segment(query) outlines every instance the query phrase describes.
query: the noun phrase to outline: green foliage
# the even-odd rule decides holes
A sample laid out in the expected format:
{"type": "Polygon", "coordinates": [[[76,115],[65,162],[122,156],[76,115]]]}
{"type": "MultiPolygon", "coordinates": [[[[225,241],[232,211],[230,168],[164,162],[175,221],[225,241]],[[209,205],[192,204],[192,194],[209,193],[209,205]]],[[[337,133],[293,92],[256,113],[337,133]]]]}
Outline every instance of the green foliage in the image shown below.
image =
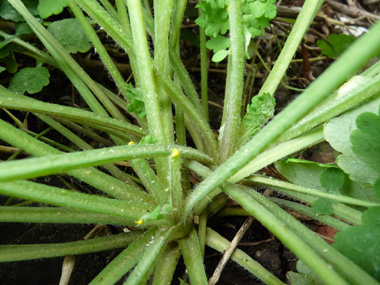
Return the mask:
{"type": "Polygon", "coordinates": [[[275,106],[275,99],[268,92],[263,94],[254,96],[252,99],[251,104],[247,105],[246,114],[242,121],[247,133],[250,137],[256,134],[274,114],[275,106]]]}
{"type": "Polygon", "coordinates": [[[28,67],[22,69],[15,74],[11,80],[9,85],[9,89],[19,94],[24,94],[26,91],[30,94],[34,94],[40,92],[44,86],[48,86],[50,74],[47,68],[43,67],[39,67],[33,68],[28,67]]]}
{"type": "Polygon", "coordinates": [[[14,73],[17,71],[18,67],[14,55],[12,48],[12,40],[13,39],[9,38],[7,39],[3,39],[0,43],[0,63],[2,63],[4,69],[5,69],[10,73],[14,73]]]}
{"type": "Polygon", "coordinates": [[[50,17],[51,15],[55,15],[60,14],[63,10],[64,7],[67,7],[67,0],[39,0],[39,3],[37,8],[40,16],[44,19],[50,17]]]}
{"type": "Polygon", "coordinates": [[[316,213],[324,215],[330,215],[334,214],[334,211],[332,205],[334,202],[333,200],[325,198],[320,198],[318,199],[312,203],[312,208],[316,213]]]}
{"type": "Polygon", "coordinates": [[[48,28],[48,30],[58,41],[68,52],[73,53],[82,52],[86,52],[90,49],[91,45],[90,46],[88,37],[83,28],[77,19],[73,18],[71,19],[65,19],[58,21],[53,22],[48,28]]]}
{"type": "Polygon", "coordinates": [[[335,242],[334,247],[347,256],[378,280],[380,279],[380,245],[379,241],[380,233],[380,226],[372,224],[364,224],[362,225],[354,226],[337,233],[334,238],[335,242]]]}
{"type": "Polygon", "coordinates": [[[144,106],[143,95],[140,87],[133,88],[133,84],[129,83],[127,85],[126,83],[127,94],[126,94],[129,104],[126,109],[130,112],[135,112],[139,118],[142,118],[146,116],[145,105],[144,106]]]}
{"type": "Polygon", "coordinates": [[[297,261],[296,266],[298,273],[294,272],[288,272],[287,275],[292,285],[323,285],[324,283],[320,281],[320,280],[317,275],[310,270],[302,261],[297,261]]]}
{"type": "MultiPolygon", "coordinates": [[[[206,47],[214,51],[215,54],[211,60],[215,62],[220,62],[229,54],[228,50],[230,38],[221,39],[222,35],[224,35],[228,32],[229,28],[228,12],[229,8],[229,0],[206,0],[196,6],[202,9],[204,13],[201,14],[199,18],[194,21],[205,30],[205,34],[211,38],[206,44],[206,47]]],[[[268,27],[270,20],[276,17],[276,7],[274,4],[277,0],[243,0],[243,16],[244,30],[247,48],[251,39],[255,37],[263,34],[264,28],[268,27]]]]}
{"type": "Polygon", "coordinates": [[[153,136],[149,135],[146,135],[148,136],[144,136],[140,141],[139,144],[153,144],[157,143],[157,141],[153,136]]]}
{"type": "MultiPolygon", "coordinates": [[[[4,0],[0,2],[0,17],[9,20],[16,22],[20,21],[24,21],[24,19],[12,6],[8,1],[4,0]]],[[[32,15],[37,16],[39,15],[37,8],[38,4],[38,0],[22,0],[23,3],[32,15]]]]}
{"type": "Polygon", "coordinates": [[[351,35],[339,34],[333,34],[328,36],[328,41],[323,40],[319,40],[318,39],[317,44],[321,49],[321,54],[326,55],[330,58],[335,58],[340,56],[356,39],[355,37],[351,35]]]}
{"type": "MultiPolygon", "coordinates": [[[[378,112],[380,101],[380,97],[366,104],[358,107],[351,111],[347,112],[341,116],[331,120],[325,125],[324,134],[326,139],[335,150],[341,153],[337,158],[337,164],[345,173],[349,174],[351,180],[364,183],[373,184],[377,180],[379,175],[377,170],[370,164],[363,160],[364,159],[354,152],[352,143],[350,136],[353,131],[357,129],[356,122],[357,117],[364,112],[369,112],[377,114],[378,112]]],[[[356,142],[360,144],[365,147],[360,140],[356,142]]],[[[362,190],[365,190],[371,192],[371,188],[362,190]]]]}
{"type": "Polygon", "coordinates": [[[320,174],[320,182],[323,187],[327,190],[327,192],[334,194],[340,194],[340,190],[343,186],[345,182],[346,176],[344,172],[337,168],[328,168],[320,174]]]}

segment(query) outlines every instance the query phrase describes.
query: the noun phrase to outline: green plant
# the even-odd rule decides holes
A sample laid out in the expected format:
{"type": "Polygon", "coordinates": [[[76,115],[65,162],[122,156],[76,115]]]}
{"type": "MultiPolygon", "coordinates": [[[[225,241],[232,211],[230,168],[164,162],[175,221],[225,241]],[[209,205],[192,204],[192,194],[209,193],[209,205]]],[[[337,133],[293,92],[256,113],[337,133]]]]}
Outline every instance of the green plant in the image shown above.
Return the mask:
{"type": "MultiPolygon", "coordinates": [[[[223,11],[222,35],[229,29],[228,65],[222,125],[217,139],[209,126],[207,104],[200,103],[196,90],[179,56],[179,35],[186,2],[168,0],[154,1],[154,16],[150,16],[149,1],[115,0],[115,7],[107,0],[68,0],[68,5],[75,16],[69,24],[79,24],[85,35],[84,48],[72,47],[65,37],[53,37],[55,22],[46,29],[19,0],[8,0],[11,6],[19,13],[46,48],[46,53],[15,36],[2,32],[3,48],[11,44],[12,50],[34,57],[38,63],[36,69],[42,70],[40,63],[58,68],[68,77],[88,106],[89,110],[44,102],[22,94],[38,92],[42,87],[19,89],[0,87],[0,106],[18,123],[19,129],[0,119],[0,139],[35,157],[0,163],[0,193],[57,207],[0,206],[0,222],[76,223],[109,223],[131,227],[130,232],[90,240],[48,245],[1,245],[0,261],[5,262],[79,254],[123,247],[122,252],[93,280],[91,284],[113,284],[130,271],[126,284],[146,283],[154,270],[153,284],[170,284],[180,255],[182,255],[191,284],[208,284],[202,261],[206,244],[222,253],[230,244],[221,235],[207,227],[208,219],[216,214],[253,216],[267,228],[304,263],[298,266],[300,274],[291,274],[292,282],[315,279],[326,284],[378,284],[379,271],[376,238],[380,229],[377,214],[380,206],[379,191],[379,104],[378,91],[380,86],[379,63],[350,79],[357,71],[380,51],[380,25],[376,23],[370,32],[359,39],[327,70],[288,106],[263,127],[274,112],[273,96],[303,36],[323,1],[307,0],[273,68],[258,95],[242,117],[244,73],[247,37],[247,16],[252,23],[273,18],[273,1],[205,1],[199,6],[207,12],[223,11]],[[372,170],[370,178],[357,169],[349,170],[343,159],[338,159],[337,165],[327,166],[296,160],[280,161],[326,139],[344,156],[358,156],[363,166],[372,170]],[[86,50],[88,41],[93,45],[125,100],[91,79],[68,53],[86,50]],[[30,112],[63,135],[82,152],[29,132],[9,110],[30,112]],[[93,27],[102,29],[128,55],[135,86],[124,81],[93,27]],[[102,191],[103,195],[87,194],[41,184],[32,179],[52,174],[68,174],[102,191]],[[340,230],[336,246],[331,246],[279,206],[293,209],[340,230]],[[268,187],[295,199],[312,205],[312,210],[304,205],[275,197],[267,197],[255,189],[259,186],[268,187]],[[273,163],[288,182],[254,174],[273,163]],[[335,130],[357,118],[357,130],[350,130],[343,135],[353,144],[345,146],[335,130]],[[248,14],[246,5],[263,5],[271,10],[267,16],[248,14]],[[95,149],[71,130],[80,131],[107,147],[95,149]],[[124,159],[128,161],[137,177],[125,173],[113,164],[124,159]],[[371,238],[354,252],[348,250],[364,233],[371,238]],[[204,178],[196,187],[190,183],[191,172],[204,178]],[[236,209],[227,206],[228,195],[242,207],[236,209]],[[186,130],[190,134],[195,147],[187,147],[186,130]],[[373,263],[362,259],[370,252],[374,258],[373,263]],[[317,180],[302,180],[306,172],[317,180]],[[151,58],[149,40],[153,42],[154,52],[151,58]],[[175,123],[173,119],[172,104],[175,109],[175,123]],[[100,138],[99,133],[107,134],[107,138],[100,138]]],[[[275,276],[243,252],[238,250],[230,257],[267,284],[283,284],[275,276]]],[[[42,18],[61,11],[62,5],[49,8],[48,1],[40,1],[39,14],[42,18]]],[[[201,17],[206,33],[200,33],[203,68],[208,20],[201,17]]],[[[12,80],[23,80],[30,84],[22,69],[12,80]]],[[[202,95],[206,96],[205,72],[202,68],[202,95]]],[[[64,19],[60,29],[69,27],[64,19]]]]}

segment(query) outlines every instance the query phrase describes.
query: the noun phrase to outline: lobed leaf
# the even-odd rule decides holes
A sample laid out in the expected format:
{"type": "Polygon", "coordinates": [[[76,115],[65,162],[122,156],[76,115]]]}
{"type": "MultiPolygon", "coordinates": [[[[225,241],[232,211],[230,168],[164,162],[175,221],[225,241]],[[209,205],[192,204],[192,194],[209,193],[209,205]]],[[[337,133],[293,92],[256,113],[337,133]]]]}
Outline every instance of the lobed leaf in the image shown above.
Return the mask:
{"type": "Polygon", "coordinates": [[[23,94],[27,92],[30,94],[34,94],[39,92],[46,86],[50,83],[49,78],[50,78],[50,74],[47,68],[43,67],[35,67],[37,68],[26,67],[17,72],[13,77],[10,82],[9,86],[9,90],[13,91],[19,94],[23,94]]]}
{"type": "Polygon", "coordinates": [[[250,137],[256,134],[274,114],[275,106],[276,105],[275,100],[269,93],[263,93],[265,94],[257,95],[252,98],[251,104],[247,106],[247,111],[245,116],[242,121],[247,133],[250,137]]]}
{"type": "Polygon", "coordinates": [[[74,18],[65,19],[58,21],[53,22],[48,28],[48,30],[67,51],[71,53],[83,52],[87,52],[91,46],[89,42],[89,38],[81,25],[78,20],[74,18]]]}
{"type": "Polygon", "coordinates": [[[328,41],[323,40],[319,40],[318,39],[317,44],[321,49],[321,54],[326,55],[330,58],[335,58],[340,56],[356,39],[354,36],[350,35],[346,35],[341,33],[342,34],[333,34],[328,36],[328,41]]]}
{"type": "Polygon", "coordinates": [[[37,8],[40,16],[44,19],[47,18],[52,15],[56,15],[60,14],[63,10],[64,7],[67,7],[67,0],[39,0],[39,3],[37,8]]]}

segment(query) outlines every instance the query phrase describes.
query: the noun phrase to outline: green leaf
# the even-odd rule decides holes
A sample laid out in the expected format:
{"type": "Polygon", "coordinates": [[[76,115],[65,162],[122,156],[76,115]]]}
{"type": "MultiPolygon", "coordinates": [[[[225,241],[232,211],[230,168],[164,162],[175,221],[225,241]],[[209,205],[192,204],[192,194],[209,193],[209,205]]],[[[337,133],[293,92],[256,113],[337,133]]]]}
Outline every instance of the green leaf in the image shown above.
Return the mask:
{"type": "Polygon", "coordinates": [[[242,121],[243,124],[250,137],[252,136],[260,130],[269,119],[273,116],[275,108],[275,99],[268,93],[263,93],[265,94],[258,95],[252,98],[251,104],[247,106],[246,114],[242,121]]]}
{"type": "Polygon", "coordinates": [[[14,75],[10,82],[9,87],[10,90],[15,92],[19,94],[24,94],[26,91],[30,94],[34,94],[40,92],[45,85],[46,87],[49,83],[49,79],[50,75],[48,69],[44,67],[38,67],[34,68],[28,67],[22,69],[14,75]]]}
{"type": "Polygon", "coordinates": [[[30,27],[28,23],[24,22],[15,22],[16,35],[21,35],[26,34],[33,33],[33,31],[30,27]]]}
{"type": "Polygon", "coordinates": [[[206,36],[215,37],[219,34],[225,35],[229,28],[228,13],[227,9],[228,5],[226,1],[220,1],[206,0],[202,3],[197,5],[196,7],[200,7],[204,12],[199,18],[195,20],[195,23],[204,28],[206,36]]]}
{"type": "Polygon", "coordinates": [[[214,62],[220,62],[225,59],[228,55],[229,54],[229,50],[221,50],[217,52],[213,55],[212,60],[214,62]]]}
{"type": "Polygon", "coordinates": [[[139,118],[142,118],[146,116],[145,105],[144,106],[143,95],[140,87],[133,88],[132,83],[127,83],[126,86],[127,94],[126,94],[129,104],[126,109],[130,112],[135,112],[139,118]]]}
{"type": "Polygon", "coordinates": [[[325,189],[320,183],[320,175],[325,171],[325,167],[320,167],[317,163],[308,161],[302,161],[291,159],[284,161],[279,161],[274,164],[278,172],[288,180],[293,183],[300,186],[307,187],[318,190],[325,191],[325,189]]]}
{"type": "Polygon", "coordinates": [[[340,56],[356,39],[355,37],[351,35],[339,34],[333,34],[328,36],[328,41],[323,40],[319,40],[318,39],[317,44],[321,49],[321,54],[326,55],[330,58],[335,58],[340,56]]]}
{"type": "Polygon", "coordinates": [[[332,205],[334,202],[333,200],[325,198],[320,198],[312,203],[312,208],[316,213],[326,215],[330,215],[334,214],[334,211],[332,205]]]}
{"type": "Polygon", "coordinates": [[[0,73],[6,70],[6,68],[1,66],[0,67],[0,73]]]}
{"type": "Polygon", "coordinates": [[[69,18],[71,19],[66,19],[58,21],[53,22],[48,28],[48,30],[67,51],[71,53],[83,52],[87,52],[90,48],[89,40],[87,35],[78,20],[73,18],[69,18]]]}
{"type": "Polygon", "coordinates": [[[380,119],[379,115],[369,112],[365,112],[357,117],[356,122],[357,129],[352,132],[350,138],[352,144],[352,148],[353,152],[357,155],[363,160],[368,163],[369,166],[376,171],[380,178],[380,119]]]}
{"type": "Polygon", "coordinates": [[[214,37],[207,41],[206,43],[206,47],[211,50],[213,50],[216,54],[218,51],[225,50],[230,47],[230,40],[228,37],[220,36],[222,35],[217,35],[217,37],[214,37]]]}
{"type": "MultiPolygon", "coordinates": [[[[7,0],[4,0],[0,1],[0,17],[9,20],[16,22],[20,21],[24,21],[24,18],[13,8],[11,4],[9,4],[7,0]]],[[[37,10],[38,0],[22,0],[23,3],[32,15],[36,16],[39,15],[37,10]]]]}
{"type": "Polygon", "coordinates": [[[253,37],[257,36],[262,35],[264,29],[270,25],[269,19],[270,20],[276,17],[276,6],[272,3],[275,3],[275,0],[261,0],[259,1],[246,1],[243,6],[243,10],[244,14],[243,17],[244,23],[246,27],[252,35],[253,37]]]}
{"type": "Polygon", "coordinates": [[[351,259],[362,268],[378,280],[380,279],[380,244],[379,240],[380,234],[380,226],[372,224],[364,224],[362,225],[354,226],[337,233],[334,238],[335,242],[334,247],[351,259]]]}
{"type": "Polygon", "coordinates": [[[157,141],[152,135],[149,135],[145,136],[141,139],[139,143],[140,145],[143,144],[153,144],[157,143],[157,141]]]}
{"type": "Polygon", "coordinates": [[[322,283],[319,278],[300,260],[296,262],[296,266],[297,270],[300,273],[293,272],[289,272],[288,271],[287,276],[290,280],[292,285],[323,285],[323,281],[322,283]]]}
{"type": "Polygon", "coordinates": [[[56,15],[60,14],[63,10],[64,7],[67,7],[67,0],[39,0],[39,3],[37,8],[40,16],[44,19],[47,18],[52,15],[56,15]]]}
{"type": "MultiPolygon", "coordinates": [[[[336,161],[338,165],[345,173],[349,174],[349,178],[354,181],[372,184],[379,178],[379,173],[368,163],[361,157],[352,150],[353,146],[349,135],[358,128],[355,123],[358,116],[364,112],[378,113],[380,102],[380,98],[376,98],[367,104],[360,106],[351,111],[347,112],[340,116],[329,121],[324,128],[324,134],[325,138],[335,150],[341,153],[338,157],[336,161]]],[[[367,148],[359,141],[360,144],[367,148]]]]}
{"type": "MultiPolygon", "coordinates": [[[[303,160],[292,158],[290,158],[285,161],[279,161],[275,163],[276,169],[288,180],[295,184],[306,187],[318,190],[324,191],[327,189],[321,185],[320,177],[324,171],[328,168],[333,168],[337,166],[327,164],[323,164],[310,161],[303,160]]],[[[374,201],[375,196],[373,190],[364,183],[353,181],[346,176],[345,182],[343,186],[340,190],[340,193],[344,195],[366,201],[374,201]]]]}
{"type": "Polygon", "coordinates": [[[337,168],[328,168],[323,172],[321,173],[320,178],[320,182],[321,184],[327,191],[328,192],[332,194],[340,194],[339,191],[343,186],[345,182],[346,177],[345,173],[341,170],[337,168]]]}
{"type": "Polygon", "coordinates": [[[362,222],[365,224],[374,224],[380,226],[380,207],[372,207],[368,209],[362,214],[362,222]]]}

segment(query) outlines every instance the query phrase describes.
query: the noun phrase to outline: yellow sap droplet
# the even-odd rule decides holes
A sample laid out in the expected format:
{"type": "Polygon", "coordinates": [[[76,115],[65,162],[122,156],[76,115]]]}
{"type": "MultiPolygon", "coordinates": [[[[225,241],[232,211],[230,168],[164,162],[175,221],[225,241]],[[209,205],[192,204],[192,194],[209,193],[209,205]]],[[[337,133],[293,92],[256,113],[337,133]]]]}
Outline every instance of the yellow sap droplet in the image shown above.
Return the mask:
{"type": "Polygon", "coordinates": [[[171,155],[172,158],[177,157],[178,157],[180,153],[178,149],[174,148],[171,155]]]}
{"type": "Polygon", "coordinates": [[[137,221],[136,220],[136,224],[141,225],[143,224],[143,220],[141,219],[137,221]]]}
{"type": "Polygon", "coordinates": [[[134,143],[135,142],[131,141],[127,144],[129,145],[133,145],[134,143]]]}
{"type": "Polygon", "coordinates": [[[231,5],[228,5],[227,10],[229,11],[231,7],[231,5]]]}

